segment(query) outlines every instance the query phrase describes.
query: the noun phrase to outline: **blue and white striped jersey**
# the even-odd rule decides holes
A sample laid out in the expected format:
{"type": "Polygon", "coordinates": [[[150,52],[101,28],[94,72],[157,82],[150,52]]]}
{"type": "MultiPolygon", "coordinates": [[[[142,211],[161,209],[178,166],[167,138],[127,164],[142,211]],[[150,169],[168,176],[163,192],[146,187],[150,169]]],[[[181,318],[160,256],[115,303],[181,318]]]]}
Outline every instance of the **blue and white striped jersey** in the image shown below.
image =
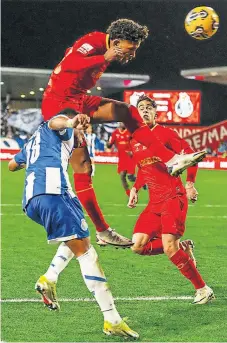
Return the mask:
{"type": "Polygon", "coordinates": [[[74,145],[74,131],[70,127],[62,131],[54,131],[48,128],[48,121],[41,124],[25,146],[14,158],[17,163],[20,164],[26,163],[26,171],[24,192],[23,201],[23,208],[25,208],[29,201],[31,199],[35,196],[42,194],[63,194],[67,191],[70,192],[72,197],[76,197],[72,190],[67,171],[69,161],[74,145]]]}
{"type": "Polygon", "coordinates": [[[90,157],[94,157],[95,155],[95,144],[96,134],[92,133],[85,133],[86,143],[87,141],[87,146],[89,154],[90,157]]]}

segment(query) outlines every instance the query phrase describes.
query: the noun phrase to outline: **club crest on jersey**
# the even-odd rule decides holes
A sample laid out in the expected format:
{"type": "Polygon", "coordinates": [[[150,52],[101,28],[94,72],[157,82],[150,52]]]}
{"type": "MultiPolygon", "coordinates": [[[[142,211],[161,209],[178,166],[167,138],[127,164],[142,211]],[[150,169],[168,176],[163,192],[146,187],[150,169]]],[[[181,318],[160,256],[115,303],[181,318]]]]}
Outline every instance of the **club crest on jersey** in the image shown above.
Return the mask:
{"type": "Polygon", "coordinates": [[[89,53],[93,48],[90,44],[86,43],[85,42],[82,46],[77,49],[77,51],[78,51],[85,55],[89,53]]]}
{"type": "Polygon", "coordinates": [[[88,225],[85,219],[81,219],[81,228],[83,231],[87,231],[88,227],[88,225]]]}

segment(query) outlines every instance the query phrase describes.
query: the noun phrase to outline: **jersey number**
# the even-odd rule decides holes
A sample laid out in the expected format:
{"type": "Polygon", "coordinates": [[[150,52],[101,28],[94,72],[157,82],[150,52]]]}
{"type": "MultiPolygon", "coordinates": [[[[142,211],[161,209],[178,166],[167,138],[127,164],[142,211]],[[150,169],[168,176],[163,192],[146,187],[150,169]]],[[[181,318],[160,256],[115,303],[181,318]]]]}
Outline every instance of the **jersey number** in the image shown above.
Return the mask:
{"type": "Polygon", "coordinates": [[[27,152],[28,152],[27,159],[27,166],[28,168],[29,164],[33,164],[38,158],[40,153],[40,132],[37,132],[35,136],[34,135],[34,139],[29,142],[26,148],[27,152]]]}

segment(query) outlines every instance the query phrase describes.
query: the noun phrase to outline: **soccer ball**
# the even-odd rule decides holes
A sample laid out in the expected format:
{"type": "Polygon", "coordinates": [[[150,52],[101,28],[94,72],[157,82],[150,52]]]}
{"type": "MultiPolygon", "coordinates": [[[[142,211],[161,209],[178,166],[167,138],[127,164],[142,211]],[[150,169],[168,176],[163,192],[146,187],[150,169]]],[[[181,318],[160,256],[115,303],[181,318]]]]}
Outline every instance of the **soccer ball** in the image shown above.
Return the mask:
{"type": "Polygon", "coordinates": [[[188,13],[185,19],[185,29],[190,36],[195,39],[199,40],[203,40],[207,39],[211,37],[217,32],[219,25],[219,18],[217,14],[211,7],[201,6],[193,9],[188,13]]]}

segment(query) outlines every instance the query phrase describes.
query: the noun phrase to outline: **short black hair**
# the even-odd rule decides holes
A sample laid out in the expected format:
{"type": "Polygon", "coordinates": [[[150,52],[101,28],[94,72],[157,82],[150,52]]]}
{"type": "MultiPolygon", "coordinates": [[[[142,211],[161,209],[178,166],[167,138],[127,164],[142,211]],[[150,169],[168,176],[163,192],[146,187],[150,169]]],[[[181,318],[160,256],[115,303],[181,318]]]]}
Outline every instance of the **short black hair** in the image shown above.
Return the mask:
{"type": "Polygon", "coordinates": [[[155,100],[154,100],[146,95],[144,94],[145,95],[141,95],[138,99],[136,105],[137,108],[140,102],[145,100],[150,102],[153,108],[157,108],[157,104],[156,104],[155,100]]]}
{"type": "Polygon", "coordinates": [[[127,40],[132,42],[136,42],[143,41],[148,37],[149,29],[145,26],[143,26],[132,20],[128,19],[119,19],[111,23],[106,32],[107,32],[112,40],[115,39],[127,40]]]}

